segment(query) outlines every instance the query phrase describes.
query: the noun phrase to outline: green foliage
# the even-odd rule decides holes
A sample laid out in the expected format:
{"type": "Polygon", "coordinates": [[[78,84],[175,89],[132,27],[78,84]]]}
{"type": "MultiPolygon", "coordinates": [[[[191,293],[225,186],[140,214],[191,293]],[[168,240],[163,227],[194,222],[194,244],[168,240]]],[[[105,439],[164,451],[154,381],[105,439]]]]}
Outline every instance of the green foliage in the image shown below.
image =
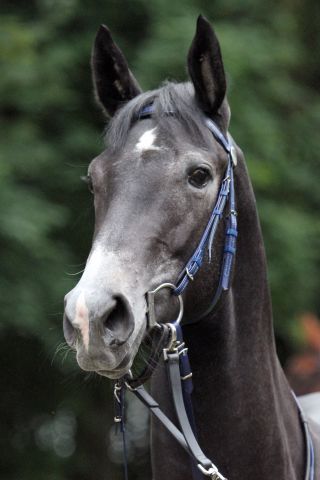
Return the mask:
{"type": "MultiPolygon", "coordinates": [[[[196,16],[201,12],[212,20],[220,39],[228,77],[230,103],[232,108],[231,132],[245,153],[256,193],[267,251],[277,333],[292,339],[296,330],[295,317],[304,310],[319,310],[319,255],[320,222],[317,213],[320,200],[318,146],[320,103],[317,87],[320,78],[319,5],[315,0],[302,4],[298,2],[222,1],[187,0],[183,4],[166,0],[96,0],[36,0],[29,2],[2,2],[0,17],[0,92],[1,112],[0,193],[0,242],[3,250],[0,275],[0,296],[2,319],[0,330],[1,353],[4,366],[1,383],[8,388],[1,400],[3,425],[4,479],[102,479],[108,471],[112,480],[122,477],[118,468],[108,469],[106,434],[111,418],[106,407],[111,398],[107,383],[96,378],[87,383],[70,356],[64,363],[61,353],[54,354],[57,344],[63,340],[61,324],[63,294],[75,284],[75,278],[66,274],[81,270],[88,253],[92,229],[91,199],[79,179],[94,156],[101,151],[104,120],[93,100],[89,62],[91,45],[98,25],[103,22],[108,23],[143,88],[154,88],[165,79],[186,80],[185,58],[195,29],[196,16]]],[[[149,472],[136,460],[131,478],[149,478],[149,472]]]]}

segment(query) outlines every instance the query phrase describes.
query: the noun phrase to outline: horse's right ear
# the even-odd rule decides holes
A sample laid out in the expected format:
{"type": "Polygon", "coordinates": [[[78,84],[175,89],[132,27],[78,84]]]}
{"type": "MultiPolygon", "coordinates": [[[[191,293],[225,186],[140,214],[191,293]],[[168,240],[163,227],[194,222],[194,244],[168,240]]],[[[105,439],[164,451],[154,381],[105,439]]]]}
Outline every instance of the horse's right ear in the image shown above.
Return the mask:
{"type": "Polygon", "coordinates": [[[101,25],[97,33],[92,51],[91,64],[94,88],[98,102],[101,105],[108,115],[112,116],[121,105],[130,100],[141,93],[141,90],[130,70],[123,54],[117,45],[113,41],[110,31],[105,25],[101,25]]]}

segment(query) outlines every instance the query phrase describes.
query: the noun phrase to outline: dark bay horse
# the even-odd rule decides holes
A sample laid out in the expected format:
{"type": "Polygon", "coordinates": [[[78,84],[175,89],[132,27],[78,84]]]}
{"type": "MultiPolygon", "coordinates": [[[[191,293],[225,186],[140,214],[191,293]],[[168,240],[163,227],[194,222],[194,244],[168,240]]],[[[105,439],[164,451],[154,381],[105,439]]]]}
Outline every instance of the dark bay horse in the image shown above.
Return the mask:
{"type": "MultiPolygon", "coordinates": [[[[133,76],[122,53],[113,41],[107,27],[100,27],[95,41],[92,58],[93,79],[97,98],[107,114],[112,117],[107,132],[107,148],[90,163],[87,180],[94,195],[95,227],[92,248],[80,281],[66,297],[64,327],[66,342],[76,350],[79,366],[116,380],[129,371],[147,330],[146,293],[164,282],[175,283],[201,238],[216,200],[227,162],[226,154],[205,125],[205,118],[211,118],[226,137],[230,118],[230,111],[226,96],[226,80],[218,41],[210,25],[203,17],[199,17],[195,37],[188,54],[188,70],[192,82],[183,84],[168,83],[157,90],[143,93],[133,76]],[[141,119],[138,112],[150,105],[154,106],[152,115],[141,119]]],[[[193,403],[200,446],[229,480],[311,480],[306,473],[307,455],[303,427],[296,403],[278,360],[275,347],[264,246],[252,188],[241,149],[236,145],[237,164],[234,170],[239,233],[231,286],[221,297],[213,310],[207,313],[218,284],[224,242],[225,218],[219,223],[211,260],[206,256],[197,276],[184,292],[185,311],[182,322],[185,340],[188,345],[194,380],[193,403]]],[[[152,422],[152,463],[154,479],[189,480],[192,476],[188,456],[158,423],[152,422]]],[[[169,417],[175,418],[166,376],[160,364],[152,378],[152,391],[169,417]]],[[[175,317],[177,302],[168,291],[159,296],[156,307],[157,322],[166,322],[175,317]]],[[[320,428],[309,422],[315,453],[315,479],[320,479],[320,428]]]]}

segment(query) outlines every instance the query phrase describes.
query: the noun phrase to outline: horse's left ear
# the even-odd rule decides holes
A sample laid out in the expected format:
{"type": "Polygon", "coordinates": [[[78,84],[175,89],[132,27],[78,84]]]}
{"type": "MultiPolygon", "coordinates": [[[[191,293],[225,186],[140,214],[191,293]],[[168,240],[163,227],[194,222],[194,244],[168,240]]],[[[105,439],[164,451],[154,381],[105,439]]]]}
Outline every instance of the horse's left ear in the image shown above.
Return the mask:
{"type": "Polygon", "coordinates": [[[112,116],[121,105],[130,100],[141,93],[141,89],[130,70],[123,54],[112,38],[110,31],[105,25],[101,25],[97,33],[94,44],[92,54],[91,63],[94,87],[97,99],[109,116],[112,116]]]}
{"type": "Polygon", "coordinates": [[[202,109],[209,115],[214,115],[220,107],[226,94],[226,82],[219,42],[210,24],[201,14],[197,21],[197,26],[196,33],[188,54],[188,71],[194,86],[197,99],[202,109]]]}

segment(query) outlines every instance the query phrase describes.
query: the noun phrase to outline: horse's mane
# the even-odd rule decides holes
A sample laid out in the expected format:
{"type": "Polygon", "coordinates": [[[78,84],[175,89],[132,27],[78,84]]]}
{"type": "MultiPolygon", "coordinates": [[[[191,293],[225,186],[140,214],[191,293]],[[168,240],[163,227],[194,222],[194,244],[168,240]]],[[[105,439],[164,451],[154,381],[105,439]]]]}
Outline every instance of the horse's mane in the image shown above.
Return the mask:
{"type": "Polygon", "coordinates": [[[195,101],[194,88],[191,83],[176,83],[168,82],[158,89],[146,92],[139,95],[123,106],[110,121],[107,127],[105,140],[108,147],[117,150],[124,146],[130,129],[135,122],[139,119],[139,114],[144,107],[153,103],[154,109],[152,116],[155,120],[159,129],[164,132],[170,132],[172,137],[172,115],[169,114],[174,112],[174,117],[178,120],[180,125],[186,130],[191,143],[206,146],[208,145],[206,129],[202,128],[203,122],[203,114],[195,101]]]}

